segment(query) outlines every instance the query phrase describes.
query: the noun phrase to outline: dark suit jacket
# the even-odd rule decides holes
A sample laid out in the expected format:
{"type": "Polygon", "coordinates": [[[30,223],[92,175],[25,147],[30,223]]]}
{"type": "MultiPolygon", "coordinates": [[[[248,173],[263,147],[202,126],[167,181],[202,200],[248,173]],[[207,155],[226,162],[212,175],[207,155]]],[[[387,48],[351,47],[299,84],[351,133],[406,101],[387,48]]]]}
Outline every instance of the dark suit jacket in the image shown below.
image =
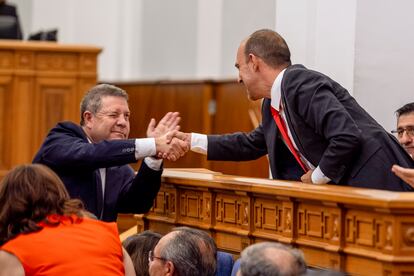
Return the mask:
{"type": "Polygon", "coordinates": [[[89,143],[85,134],[80,126],[70,122],[62,122],[52,129],[38,152],[34,158],[33,163],[41,163],[53,169],[61,178],[72,198],[79,198],[84,202],[86,209],[105,221],[115,221],[118,213],[146,213],[151,207],[160,187],[162,171],[155,171],[151,169],[143,162],[136,177],[128,163],[136,162],[135,155],[135,140],[118,140],[104,141],[95,144],[89,143]],[[102,189],[99,168],[106,168],[105,196],[102,203],[102,189]]]}
{"type": "MultiPolygon", "coordinates": [[[[282,99],[286,116],[291,133],[300,152],[315,166],[319,165],[323,173],[331,179],[333,183],[362,187],[399,191],[408,191],[413,189],[397,177],[391,171],[391,165],[396,164],[406,167],[413,167],[413,161],[392,135],[388,134],[350,95],[346,90],[337,83],[321,73],[310,70],[301,65],[294,65],[287,68],[282,81],[282,99]]],[[[208,159],[213,160],[249,160],[257,158],[268,152],[272,174],[274,178],[299,180],[302,173],[291,154],[281,140],[270,111],[270,100],[265,98],[262,109],[263,121],[259,127],[247,134],[239,133],[221,136],[208,136],[208,159]]]]}

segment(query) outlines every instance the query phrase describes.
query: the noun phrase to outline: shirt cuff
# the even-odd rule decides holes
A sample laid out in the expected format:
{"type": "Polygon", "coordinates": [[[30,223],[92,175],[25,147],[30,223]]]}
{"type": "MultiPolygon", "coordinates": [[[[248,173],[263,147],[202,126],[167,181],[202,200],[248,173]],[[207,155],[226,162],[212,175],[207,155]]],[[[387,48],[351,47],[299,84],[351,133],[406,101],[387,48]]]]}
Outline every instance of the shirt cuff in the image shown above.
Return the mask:
{"type": "Polygon", "coordinates": [[[146,157],[144,160],[147,166],[153,170],[158,171],[162,168],[161,167],[163,161],[162,159],[158,159],[151,157],[146,157]]]}
{"type": "Polygon", "coordinates": [[[206,155],[207,153],[208,142],[207,135],[203,134],[195,133],[191,133],[191,151],[202,154],[206,155]]]}
{"type": "Polygon", "coordinates": [[[323,172],[321,170],[319,166],[313,171],[311,177],[313,184],[325,184],[331,181],[331,179],[325,176],[323,172]]]}
{"type": "Polygon", "coordinates": [[[144,157],[155,156],[156,154],[156,150],[155,139],[153,138],[142,138],[140,139],[135,139],[135,156],[136,160],[143,159],[144,157]]]}

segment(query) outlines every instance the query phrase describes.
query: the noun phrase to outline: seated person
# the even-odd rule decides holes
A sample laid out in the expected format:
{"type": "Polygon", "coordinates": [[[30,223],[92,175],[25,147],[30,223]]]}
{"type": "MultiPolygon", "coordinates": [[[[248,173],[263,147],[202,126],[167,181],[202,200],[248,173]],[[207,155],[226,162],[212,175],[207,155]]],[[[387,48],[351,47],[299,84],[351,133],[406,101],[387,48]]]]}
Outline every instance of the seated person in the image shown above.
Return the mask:
{"type": "Polygon", "coordinates": [[[163,157],[173,161],[178,160],[188,149],[184,142],[172,136],[178,130],[180,118],[178,112],[168,112],[157,125],[154,119],[150,120],[147,130],[147,138],[133,139],[128,139],[130,130],[130,119],[131,115],[128,102],[129,97],[126,91],[118,87],[107,84],[100,84],[91,88],[83,97],[80,107],[80,125],[69,121],[61,122],[51,129],[43,144],[33,159],[33,163],[38,163],[46,165],[59,175],[66,187],[71,197],[81,199],[87,210],[103,221],[111,222],[116,221],[118,213],[145,213],[149,211],[160,188],[163,161],[153,158],[157,153],[162,153],[163,157]],[[136,161],[144,159],[137,173],[128,165],[136,161]]]}
{"type": "Polygon", "coordinates": [[[392,131],[392,133],[396,134],[399,142],[413,159],[414,157],[414,102],[405,105],[400,108],[396,111],[397,121],[397,129],[392,131]]]}
{"type": "Polygon", "coordinates": [[[7,174],[0,185],[0,275],[119,275],[135,275],[131,260],[120,242],[116,223],[106,223],[88,217],[80,200],[70,198],[65,186],[56,174],[44,165],[20,165],[7,174]]]}
{"type": "Polygon", "coordinates": [[[148,268],[148,264],[149,252],[154,250],[155,247],[159,240],[161,239],[162,235],[152,231],[148,230],[137,234],[135,234],[129,237],[123,242],[123,246],[130,256],[132,260],[135,269],[136,275],[149,276],[148,268]]]}
{"type": "Polygon", "coordinates": [[[306,272],[306,264],[302,252],[296,249],[291,248],[275,242],[264,242],[251,245],[244,249],[241,254],[240,264],[240,268],[237,274],[239,276],[251,276],[255,275],[268,276],[276,276],[280,275],[287,276],[304,275],[306,272]]]}
{"type": "Polygon", "coordinates": [[[215,275],[216,267],[216,247],[213,239],[206,233],[200,230],[184,227],[179,227],[162,237],[154,249],[149,255],[149,275],[152,276],[171,275],[178,276],[197,276],[201,275],[206,276],[211,276],[215,275]]]}

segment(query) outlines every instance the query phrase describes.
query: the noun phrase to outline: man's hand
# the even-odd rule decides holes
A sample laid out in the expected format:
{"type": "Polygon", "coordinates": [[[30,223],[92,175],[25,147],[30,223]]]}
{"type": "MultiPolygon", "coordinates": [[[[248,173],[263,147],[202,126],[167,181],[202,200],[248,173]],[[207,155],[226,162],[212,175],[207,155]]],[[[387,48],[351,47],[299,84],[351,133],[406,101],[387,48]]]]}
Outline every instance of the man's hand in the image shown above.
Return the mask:
{"type": "Polygon", "coordinates": [[[157,155],[158,157],[166,159],[170,161],[177,161],[180,157],[184,156],[187,151],[191,148],[188,142],[182,140],[185,134],[177,131],[171,131],[160,137],[156,137],[155,139],[157,155]]]}
{"type": "Polygon", "coordinates": [[[166,134],[171,131],[179,130],[180,128],[179,123],[181,119],[178,112],[168,112],[160,121],[157,126],[156,124],[156,120],[153,118],[151,119],[147,129],[147,137],[150,138],[154,138],[159,137],[166,134]]]}
{"type": "Polygon", "coordinates": [[[301,181],[305,183],[313,183],[312,180],[311,175],[312,177],[313,170],[309,170],[308,172],[301,176],[301,181]]]}
{"type": "MultiPolygon", "coordinates": [[[[174,138],[181,140],[187,144],[188,149],[186,152],[191,149],[191,133],[187,133],[176,131],[170,131],[167,135],[166,139],[168,144],[174,138]]],[[[158,152],[157,150],[157,158],[160,158],[167,159],[167,154],[162,152],[158,152]]]]}
{"type": "Polygon", "coordinates": [[[403,168],[403,167],[397,165],[393,165],[391,170],[394,173],[404,181],[410,185],[410,186],[414,187],[414,169],[403,168]]]}

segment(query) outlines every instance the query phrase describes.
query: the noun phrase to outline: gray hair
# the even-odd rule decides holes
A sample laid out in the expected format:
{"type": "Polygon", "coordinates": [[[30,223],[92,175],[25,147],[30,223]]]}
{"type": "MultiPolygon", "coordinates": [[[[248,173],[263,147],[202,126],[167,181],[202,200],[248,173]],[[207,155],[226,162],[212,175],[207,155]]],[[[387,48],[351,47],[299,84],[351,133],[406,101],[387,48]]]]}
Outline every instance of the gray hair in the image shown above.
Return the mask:
{"type": "Polygon", "coordinates": [[[263,242],[261,243],[253,244],[243,250],[241,254],[240,269],[241,275],[246,276],[292,276],[303,275],[306,271],[306,263],[304,259],[303,253],[299,250],[288,247],[279,243],[271,242],[263,242]]]}
{"type": "Polygon", "coordinates": [[[291,65],[290,52],[289,48],[285,40],[276,32],[272,30],[266,29],[262,29],[255,32],[248,37],[246,41],[244,52],[246,60],[247,61],[250,53],[261,58],[265,63],[273,68],[277,68],[281,66],[287,66],[291,65]]]}
{"type": "Polygon", "coordinates": [[[128,101],[128,95],[126,91],[120,88],[113,85],[107,84],[100,84],[93,87],[86,93],[81,102],[80,107],[80,125],[83,126],[84,124],[84,120],[83,115],[85,111],[89,111],[93,114],[96,114],[100,110],[102,103],[102,98],[108,96],[121,97],[128,101]]]}
{"type": "Polygon", "coordinates": [[[191,236],[197,241],[199,248],[202,253],[202,257],[200,271],[200,275],[207,276],[212,276],[216,275],[217,257],[217,248],[213,238],[204,231],[188,227],[177,227],[172,230],[175,231],[183,231],[187,236],[191,236]]]}
{"type": "Polygon", "coordinates": [[[197,276],[201,275],[200,270],[202,259],[202,253],[200,252],[197,240],[193,236],[189,235],[183,231],[172,231],[175,233],[164,247],[160,249],[160,256],[164,259],[172,262],[176,271],[175,275],[188,276],[197,276]]]}

